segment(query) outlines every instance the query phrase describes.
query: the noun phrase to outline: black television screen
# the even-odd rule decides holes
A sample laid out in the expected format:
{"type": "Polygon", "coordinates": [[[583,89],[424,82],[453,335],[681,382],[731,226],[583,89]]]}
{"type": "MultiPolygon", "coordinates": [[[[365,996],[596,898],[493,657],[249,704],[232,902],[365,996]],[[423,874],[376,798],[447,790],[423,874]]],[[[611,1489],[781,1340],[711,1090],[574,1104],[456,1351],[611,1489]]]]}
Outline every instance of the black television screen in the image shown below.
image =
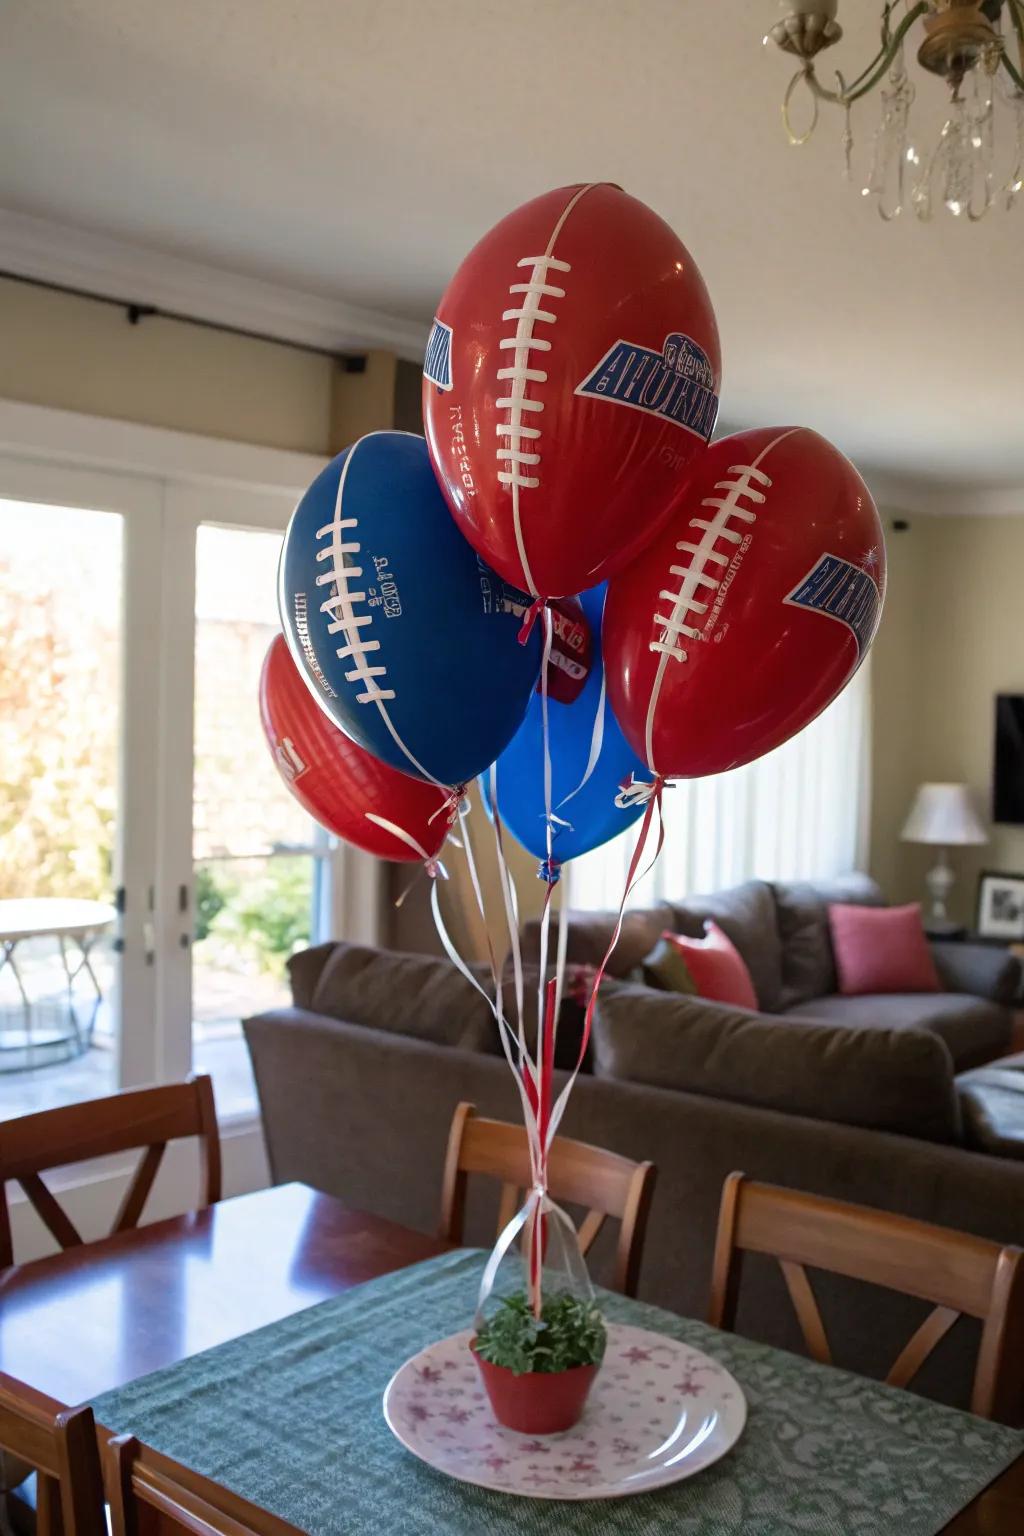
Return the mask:
{"type": "Polygon", "coordinates": [[[1024,824],[1024,695],[999,695],[996,699],[996,718],[993,793],[993,822],[1006,824],[1024,824]]]}

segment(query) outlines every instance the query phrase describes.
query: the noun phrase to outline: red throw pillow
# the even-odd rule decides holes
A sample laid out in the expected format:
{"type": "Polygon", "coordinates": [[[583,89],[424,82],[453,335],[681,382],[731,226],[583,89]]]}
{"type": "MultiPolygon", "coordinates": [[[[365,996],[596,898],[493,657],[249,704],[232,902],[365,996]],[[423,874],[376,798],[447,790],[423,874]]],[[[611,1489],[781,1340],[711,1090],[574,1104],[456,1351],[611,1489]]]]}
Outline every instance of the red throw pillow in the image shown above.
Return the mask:
{"type": "Polygon", "coordinates": [[[828,912],[840,994],[845,995],[884,994],[940,991],[940,983],[923,927],[920,903],[888,908],[837,904],[829,906],[828,912]]]}
{"type": "Polygon", "coordinates": [[[692,979],[697,995],[703,999],[757,1011],[759,1004],[747,966],[728,936],[712,921],[708,919],[704,938],[698,940],[667,931],[662,935],[682,956],[692,979]]]}

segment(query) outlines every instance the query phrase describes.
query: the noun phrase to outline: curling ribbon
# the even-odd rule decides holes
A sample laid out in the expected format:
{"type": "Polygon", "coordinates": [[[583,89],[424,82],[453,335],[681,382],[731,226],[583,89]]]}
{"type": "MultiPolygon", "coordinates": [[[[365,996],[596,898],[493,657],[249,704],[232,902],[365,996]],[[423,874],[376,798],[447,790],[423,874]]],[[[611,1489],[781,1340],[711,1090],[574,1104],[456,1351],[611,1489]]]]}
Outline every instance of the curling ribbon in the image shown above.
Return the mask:
{"type": "Polygon", "coordinates": [[[586,1300],[593,1300],[593,1287],[579,1248],[575,1225],[567,1213],[552,1200],[545,1189],[537,1185],[531,1189],[524,1205],[503,1230],[487,1261],[482,1275],[474,1324],[478,1330],[483,1320],[483,1309],[493,1289],[501,1263],[528,1222],[533,1225],[539,1217],[560,1224],[567,1236],[564,1248],[569,1276],[573,1289],[586,1300]]]}
{"type": "Polygon", "coordinates": [[[508,866],[504,851],[503,830],[497,798],[497,763],[490,767],[490,798],[497,864],[509,939],[512,962],[518,1027],[518,1040],[521,1062],[526,1054],[526,1048],[524,1024],[524,980],[519,932],[519,917],[516,891],[508,866]]]}
{"type": "MultiPolygon", "coordinates": [[[[431,857],[418,841],[408,831],[397,824],[375,813],[363,811],[364,817],[393,836],[419,854],[423,862],[423,869],[431,880],[448,877],[445,867],[438,856],[431,857]]],[[[417,874],[409,882],[394,903],[396,909],[401,907],[411,891],[421,878],[417,874]]]]}
{"type": "Polygon", "coordinates": [[[648,782],[631,779],[620,786],[619,790],[615,797],[615,805],[621,809],[631,809],[634,805],[647,804],[666,787],[663,781],[657,777],[652,781],[648,782]]]}
{"type": "MultiPolygon", "coordinates": [[[[559,809],[573,799],[588,783],[599,761],[603,745],[606,708],[607,673],[602,664],[601,673],[601,685],[592,729],[590,750],[587,763],[580,781],[559,803],[559,809]]],[[[603,622],[604,605],[602,605],[602,628],[603,622]]]]}
{"type": "MultiPolygon", "coordinates": [[[[535,1070],[525,1049],[521,1026],[518,1040],[512,1032],[504,1014],[502,984],[489,934],[487,932],[487,950],[496,995],[492,998],[469,969],[449,934],[440,909],[438,885],[435,881],[431,890],[431,908],[436,930],[446,954],[462,975],[486,1000],[498,1026],[499,1038],[507,1062],[519,1089],[532,1167],[539,1166],[539,1141],[535,1114],[525,1089],[520,1067],[535,1076],[535,1070]],[[513,1058],[513,1047],[519,1055],[519,1064],[513,1058]]],[[[478,910],[487,928],[482,893],[467,822],[467,809],[463,803],[459,809],[467,866],[478,910]]]]}
{"type": "Polygon", "coordinates": [[[627,901],[635,885],[648,874],[660,855],[664,841],[664,824],[662,814],[662,798],[665,782],[657,775],[651,789],[637,842],[631,859],[611,941],[595,974],[585,1015],[580,1048],[576,1064],[555,1105],[548,1128],[549,1143],[556,1133],[569,1097],[581,1069],[589,1042],[598,992],[608,963],[620,937],[627,901]],[[657,845],[649,865],[639,875],[638,872],[655,814],[658,821],[657,845]]]}
{"type": "MultiPolygon", "coordinates": [[[[537,618],[542,611],[546,612],[546,599],[538,595],[525,611],[521,627],[518,636],[519,645],[525,646],[528,642],[537,618]]],[[[543,663],[544,671],[542,675],[546,675],[546,671],[548,663],[548,656],[543,663]]]]}

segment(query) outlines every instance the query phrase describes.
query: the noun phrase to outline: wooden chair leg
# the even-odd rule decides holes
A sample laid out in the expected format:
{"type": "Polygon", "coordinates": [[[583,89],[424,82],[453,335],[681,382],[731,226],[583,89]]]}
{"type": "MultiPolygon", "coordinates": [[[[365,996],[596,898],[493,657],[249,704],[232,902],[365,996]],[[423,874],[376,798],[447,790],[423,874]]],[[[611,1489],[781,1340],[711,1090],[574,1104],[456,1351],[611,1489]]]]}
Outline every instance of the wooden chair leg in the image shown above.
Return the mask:
{"type": "Polygon", "coordinates": [[[95,1421],[90,1408],[80,1408],[61,1413],[57,1418],[59,1461],[64,1488],[61,1509],[65,1536],[99,1536],[103,1526],[104,1493],[95,1421]]]}
{"type": "Polygon", "coordinates": [[[741,1171],[734,1171],[727,1176],[723,1186],[713,1260],[711,1290],[707,1320],[711,1326],[730,1331],[734,1325],[741,1268],[741,1255],[735,1250],[735,1234],[740,1192],[745,1176],[741,1171]]]}
{"type": "Polygon", "coordinates": [[[442,1210],[439,1234],[442,1240],[457,1246],[461,1244],[463,1237],[467,1176],[459,1169],[459,1158],[466,1123],[476,1112],[473,1104],[463,1101],[456,1108],[451,1125],[446,1155],[442,1192],[442,1210]]]}
{"type": "Polygon", "coordinates": [[[59,1483],[54,1479],[39,1472],[37,1476],[36,1493],[36,1526],[37,1536],[64,1536],[64,1528],[59,1483]]]}
{"type": "Polygon", "coordinates": [[[131,1484],[133,1464],[138,1453],[138,1442],[134,1437],[126,1435],[112,1439],[107,1446],[104,1454],[103,1467],[106,1495],[110,1512],[110,1525],[112,1536],[134,1536],[136,1523],[134,1517],[135,1503],[132,1493],[131,1484]]]}

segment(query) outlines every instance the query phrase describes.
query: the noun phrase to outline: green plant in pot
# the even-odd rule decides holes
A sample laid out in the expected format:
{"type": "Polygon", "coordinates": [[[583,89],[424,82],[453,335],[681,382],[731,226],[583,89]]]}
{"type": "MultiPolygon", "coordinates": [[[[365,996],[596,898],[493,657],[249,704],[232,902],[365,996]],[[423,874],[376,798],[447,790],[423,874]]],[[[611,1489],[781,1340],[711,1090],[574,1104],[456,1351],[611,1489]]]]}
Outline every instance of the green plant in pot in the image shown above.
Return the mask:
{"type": "Polygon", "coordinates": [[[499,1299],[496,1311],[481,1324],[471,1344],[496,1419],[507,1427],[531,1435],[556,1433],[571,1428],[581,1417],[588,1395],[604,1355],[607,1337],[604,1322],[594,1301],[565,1292],[544,1297],[539,1318],[535,1315],[525,1291],[499,1299]]]}

